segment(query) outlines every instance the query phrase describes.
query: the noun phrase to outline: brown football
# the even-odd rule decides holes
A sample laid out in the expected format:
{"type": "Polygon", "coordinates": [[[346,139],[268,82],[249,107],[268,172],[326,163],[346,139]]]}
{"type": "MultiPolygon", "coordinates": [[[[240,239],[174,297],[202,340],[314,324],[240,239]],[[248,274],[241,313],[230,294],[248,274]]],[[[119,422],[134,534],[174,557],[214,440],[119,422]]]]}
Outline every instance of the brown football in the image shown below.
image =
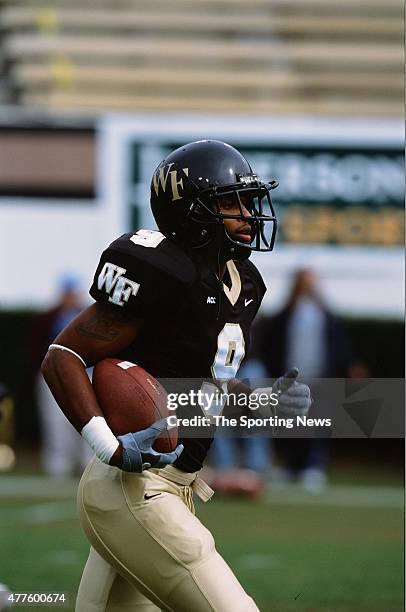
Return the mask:
{"type": "MultiPolygon", "coordinates": [[[[160,382],[139,366],[133,363],[113,358],[107,358],[98,363],[94,369],[92,382],[97,399],[107,423],[116,436],[139,431],[148,427],[159,419],[167,417],[170,413],[167,407],[167,394],[160,382]]],[[[159,452],[172,452],[177,446],[177,428],[173,427],[162,433],[152,447],[159,452]]]]}

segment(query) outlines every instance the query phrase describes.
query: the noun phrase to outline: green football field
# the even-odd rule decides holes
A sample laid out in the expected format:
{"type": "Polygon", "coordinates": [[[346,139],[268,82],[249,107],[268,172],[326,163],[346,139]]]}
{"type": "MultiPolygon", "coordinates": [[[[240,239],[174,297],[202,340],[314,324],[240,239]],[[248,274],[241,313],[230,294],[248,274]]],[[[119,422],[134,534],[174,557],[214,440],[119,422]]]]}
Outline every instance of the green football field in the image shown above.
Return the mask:
{"type": "MultiPolygon", "coordinates": [[[[317,495],[306,494],[297,488],[269,492],[263,500],[256,502],[219,498],[205,504],[197,503],[197,514],[215,536],[218,548],[263,612],[331,612],[397,612],[403,610],[403,491],[401,486],[336,485],[317,495]]],[[[72,480],[50,480],[44,477],[26,476],[0,476],[0,580],[16,592],[63,591],[69,593],[70,603],[65,609],[73,610],[74,597],[88,550],[88,545],[79,527],[74,500],[76,482],[72,480]]],[[[28,609],[41,609],[33,606],[28,609]]]]}

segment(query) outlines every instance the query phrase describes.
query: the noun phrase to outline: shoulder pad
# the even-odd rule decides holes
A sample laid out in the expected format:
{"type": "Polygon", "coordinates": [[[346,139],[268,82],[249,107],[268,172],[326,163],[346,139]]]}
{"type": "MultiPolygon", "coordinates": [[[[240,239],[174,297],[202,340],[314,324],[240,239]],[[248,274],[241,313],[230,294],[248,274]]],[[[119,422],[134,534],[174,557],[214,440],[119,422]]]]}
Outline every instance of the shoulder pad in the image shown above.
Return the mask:
{"type": "Polygon", "coordinates": [[[97,301],[108,302],[123,307],[135,315],[144,318],[150,316],[159,309],[178,303],[173,297],[178,292],[183,292],[196,281],[197,275],[194,263],[178,246],[167,239],[159,232],[147,230],[139,230],[138,232],[125,234],[113,241],[103,253],[99,262],[89,294],[97,301]]]}
{"type": "Polygon", "coordinates": [[[143,263],[156,270],[157,275],[164,274],[183,284],[190,284],[196,280],[196,270],[195,265],[190,257],[181,248],[171,241],[158,231],[141,229],[134,233],[128,233],[123,235],[111,243],[107,250],[115,251],[128,257],[131,266],[137,263],[143,263]]]}

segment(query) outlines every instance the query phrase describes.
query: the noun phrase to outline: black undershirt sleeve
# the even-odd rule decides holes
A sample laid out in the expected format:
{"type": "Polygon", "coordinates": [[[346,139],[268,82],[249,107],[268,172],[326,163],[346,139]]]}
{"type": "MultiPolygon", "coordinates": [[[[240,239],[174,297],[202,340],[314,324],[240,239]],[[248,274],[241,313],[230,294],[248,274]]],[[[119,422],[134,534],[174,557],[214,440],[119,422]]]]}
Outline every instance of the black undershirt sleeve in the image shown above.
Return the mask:
{"type": "Polygon", "coordinates": [[[202,467],[214,438],[214,431],[212,437],[196,438],[180,438],[179,442],[184,444],[184,450],[174,464],[177,468],[185,472],[194,472],[200,470],[202,467]]]}

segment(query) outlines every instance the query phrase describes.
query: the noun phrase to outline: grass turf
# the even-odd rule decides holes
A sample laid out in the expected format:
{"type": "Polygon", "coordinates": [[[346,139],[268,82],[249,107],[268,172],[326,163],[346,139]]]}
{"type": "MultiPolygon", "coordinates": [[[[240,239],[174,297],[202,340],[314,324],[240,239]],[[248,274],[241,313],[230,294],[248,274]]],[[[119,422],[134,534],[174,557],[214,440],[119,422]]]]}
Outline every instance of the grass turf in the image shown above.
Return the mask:
{"type": "MultiPolygon", "coordinates": [[[[374,507],[373,502],[364,506],[323,504],[323,494],[310,499],[296,494],[292,499],[272,491],[266,500],[255,502],[218,498],[206,504],[197,504],[197,515],[215,536],[217,547],[230,564],[246,589],[254,597],[261,612],[397,612],[403,610],[403,515],[401,505],[395,503],[374,507]]],[[[88,544],[80,529],[76,515],[73,497],[32,497],[2,497],[0,477],[0,580],[17,592],[36,591],[68,592],[71,604],[66,609],[73,610],[74,597],[88,552],[88,544]]]]}

